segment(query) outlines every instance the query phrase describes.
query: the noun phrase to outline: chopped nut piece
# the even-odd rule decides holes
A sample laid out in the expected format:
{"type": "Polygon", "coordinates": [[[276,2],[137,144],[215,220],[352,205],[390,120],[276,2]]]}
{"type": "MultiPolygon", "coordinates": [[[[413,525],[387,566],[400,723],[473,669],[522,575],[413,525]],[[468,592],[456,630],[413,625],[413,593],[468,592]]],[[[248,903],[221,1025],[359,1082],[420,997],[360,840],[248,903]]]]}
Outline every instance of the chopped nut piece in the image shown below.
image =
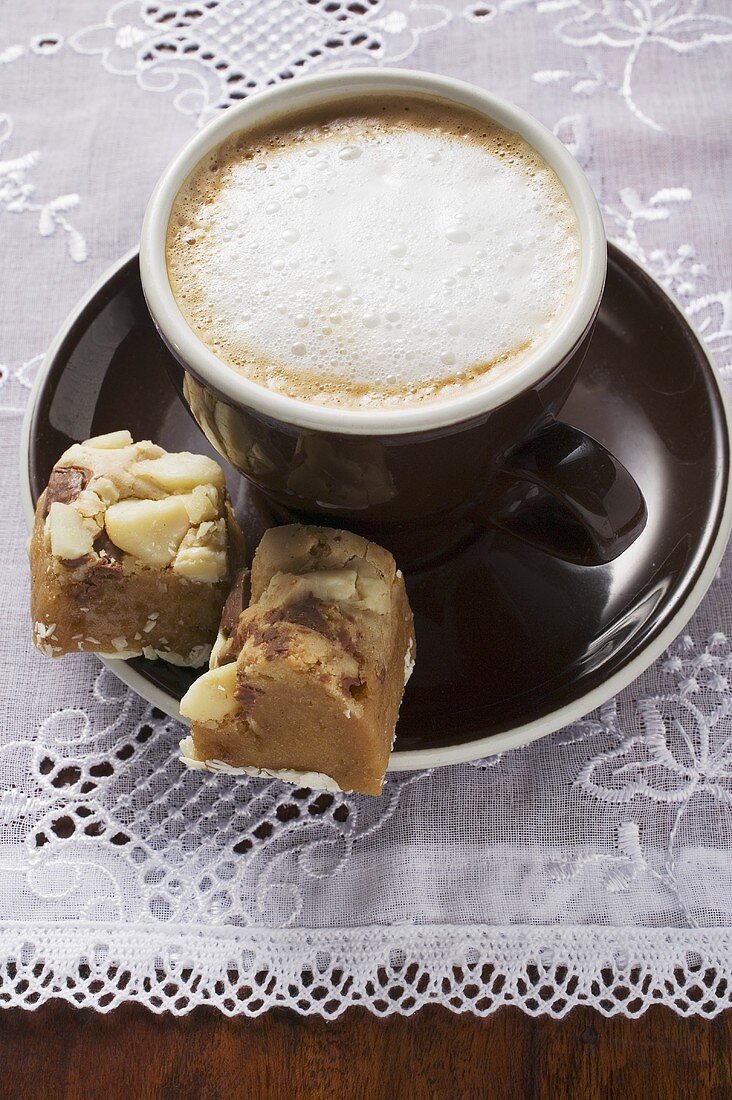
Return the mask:
{"type": "Polygon", "coordinates": [[[50,536],[51,550],[54,556],[64,560],[73,560],[84,557],[92,551],[94,536],[85,525],[82,516],[70,505],[54,501],[50,508],[46,522],[50,536]]]}
{"type": "Polygon", "coordinates": [[[235,696],[236,682],[236,665],[230,664],[207,671],[198,678],[188,691],[181,702],[181,715],[192,721],[218,721],[238,708],[238,702],[235,696]]]}
{"type": "Polygon", "coordinates": [[[97,496],[106,504],[114,503],[118,500],[120,495],[118,490],[113,481],[106,477],[99,476],[94,478],[94,490],[97,496]]]}
{"type": "Polygon", "coordinates": [[[132,436],[128,430],[122,430],[113,432],[90,438],[85,442],[85,446],[96,449],[116,449],[125,447],[133,444],[132,436]]]}
{"type": "Polygon", "coordinates": [[[184,501],[190,523],[196,525],[215,519],[219,512],[219,495],[217,490],[211,485],[195,487],[192,492],[177,499],[184,501]]]}
{"type": "Polygon", "coordinates": [[[159,500],[125,500],[109,506],[106,513],[105,522],[106,529],[113,542],[123,550],[148,565],[159,567],[169,564],[173,559],[190,524],[185,498],[181,496],[172,496],[159,500]]]}
{"type": "Polygon", "coordinates": [[[173,564],[174,571],[192,580],[213,583],[225,576],[227,568],[226,541],[226,524],[224,518],[214,522],[206,521],[197,528],[190,529],[183,539],[173,564]]]}
{"type": "Polygon", "coordinates": [[[74,509],[84,517],[94,519],[101,517],[96,524],[99,530],[103,525],[103,516],[106,509],[106,504],[98,495],[95,491],[87,489],[79,493],[74,502],[74,509]]]}
{"type": "Polygon", "coordinates": [[[188,492],[199,486],[212,485],[219,489],[225,488],[223,472],[216,462],[205,456],[184,452],[174,454],[165,454],[156,459],[134,462],[134,472],[152,480],[163,489],[170,493],[188,492]]]}
{"type": "Polygon", "coordinates": [[[173,566],[175,572],[191,580],[210,583],[214,583],[222,578],[226,574],[227,560],[226,553],[207,546],[195,545],[181,548],[176,556],[173,566]]]}

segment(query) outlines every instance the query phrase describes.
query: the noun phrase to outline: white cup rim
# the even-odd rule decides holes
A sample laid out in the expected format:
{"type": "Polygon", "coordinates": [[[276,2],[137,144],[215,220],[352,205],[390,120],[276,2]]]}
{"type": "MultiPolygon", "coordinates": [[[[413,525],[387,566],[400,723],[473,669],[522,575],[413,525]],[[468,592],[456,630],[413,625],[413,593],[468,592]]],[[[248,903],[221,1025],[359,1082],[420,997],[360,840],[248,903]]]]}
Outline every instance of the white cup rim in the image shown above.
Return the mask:
{"type": "Polygon", "coordinates": [[[140,247],[140,269],[144,295],[155,323],[170,347],[198,378],[235,406],[246,407],[274,420],[307,429],[354,435],[393,435],[434,430],[478,418],[533,386],[566,359],[584,335],[598,308],[606,275],[606,238],[598,204],[582,169],[555,135],[525,111],[473,85],[444,76],[399,69],[356,69],[300,78],[253,96],[226,110],[190,139],[162,173],[149,201],[144,218],[140,247]],[[332,98],[378,91],[433,95],[476,109],[525,139],[554,170],[567,191],[578,218],[581,237],[581,265],[574,296],[555,329],[535,351],[510,370],[497,375],[493,381],[449,399],[399,408],[347,409],[310,403],[276,392],[250,380],[220,361],[188,325],[175,299],[168,278],[165,251],[167,227],[173,202],[183,182],[208,152],[238,130],[332,98]]]}

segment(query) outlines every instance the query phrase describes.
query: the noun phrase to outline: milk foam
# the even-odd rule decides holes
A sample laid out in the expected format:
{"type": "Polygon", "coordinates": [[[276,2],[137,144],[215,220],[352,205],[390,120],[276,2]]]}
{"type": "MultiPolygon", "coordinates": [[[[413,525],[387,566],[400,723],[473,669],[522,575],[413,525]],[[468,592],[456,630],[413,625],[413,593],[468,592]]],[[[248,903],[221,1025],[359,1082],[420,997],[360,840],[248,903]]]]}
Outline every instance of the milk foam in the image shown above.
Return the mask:
{"type": "Polygon", "coordinates": [[[572,298],[579,266],[579,229],[572,205],[553,171],[520,138],[482,122],[443,107],[441,115],[407,116],[397,107],[380,115],[336,118],[253,140],[235,136],[199,166],[177,197],[168,231],[168,270],[174,294],[189,324],[217,356],[256,381],[296,397],[352,406],[438,399],[514,365],[545,339],[572,298]]]}

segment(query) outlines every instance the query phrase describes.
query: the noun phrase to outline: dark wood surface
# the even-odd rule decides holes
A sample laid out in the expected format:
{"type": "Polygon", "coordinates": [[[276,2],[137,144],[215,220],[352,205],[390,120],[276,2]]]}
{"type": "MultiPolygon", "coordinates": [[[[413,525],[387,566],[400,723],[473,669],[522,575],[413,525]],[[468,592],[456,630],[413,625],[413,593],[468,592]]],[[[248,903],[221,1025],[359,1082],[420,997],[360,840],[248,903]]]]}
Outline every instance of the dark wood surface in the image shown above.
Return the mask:
{"type": "Polygon", "coordinates": [[[0,1014],[0,1097],[4,1100],[188,1100],[226,1100],[240,1097],[244,1100],[440,1100],[616,1100],[729,1100],[732,1095],[732,1012],[711,1020],[683,1019],[665,1009],[653,1008],[640,1019],[604,1018],[589,1009],[577,1009],[562,1021],[529,1018],[515,1009],[505,1009],[486,1019],[457,1015],[433,1006],[412,1017],[375,1018],[362,1009],[352,1009],[335,1022],[301,1017],[286,1011],[272,1011],[257,1019],[226,1019],[213,1009],[199,1009],[184,1017],[156,1016],[137,1005],[127,1005],[105,1016],[55,1001],[36,1011],[6,1010],[0,1014]]]}

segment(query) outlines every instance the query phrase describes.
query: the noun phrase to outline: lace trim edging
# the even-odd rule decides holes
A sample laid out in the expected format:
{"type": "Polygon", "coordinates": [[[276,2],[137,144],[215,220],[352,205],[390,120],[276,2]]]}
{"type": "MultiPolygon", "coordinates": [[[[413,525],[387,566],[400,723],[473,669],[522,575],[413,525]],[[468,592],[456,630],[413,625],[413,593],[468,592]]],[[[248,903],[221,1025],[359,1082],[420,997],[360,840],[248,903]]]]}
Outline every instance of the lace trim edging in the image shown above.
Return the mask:
{"type": "Polygon", "coordinates": [[[732,1005],[732,928],[687,929],[519,926],[409,926],[306,930],[296,929],[117,926],[63,922],[33,925],[0,923],[0,1006],[32,1009],[53,998],[105,1012],[127,1001],[138,1001],[153,1011],[184,1015],[200,1004],[213,1005],[226,1015],[258,1015],[273,1007],[288,1007],[300,1013],[335,1018],[354,1005],[362,1005],[377,1015],[411,1014],[427,1004],[440,1004],[453,1011],[487,1015],[510,1003],[529,1014],[562,1017],[578,1004],[590,1005],[604,1015],[640,1016],[651,1004],[663,1004],[682,1015],[712,1017],[732,1005]]]}

